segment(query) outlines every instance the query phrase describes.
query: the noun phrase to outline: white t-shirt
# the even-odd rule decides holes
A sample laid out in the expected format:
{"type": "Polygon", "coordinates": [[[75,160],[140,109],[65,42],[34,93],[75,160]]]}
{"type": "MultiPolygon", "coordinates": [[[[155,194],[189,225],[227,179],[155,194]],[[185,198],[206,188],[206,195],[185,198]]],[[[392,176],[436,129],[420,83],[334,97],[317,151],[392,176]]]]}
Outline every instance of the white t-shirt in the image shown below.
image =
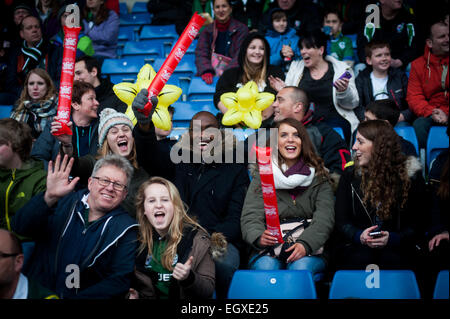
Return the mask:
{"type": "Polygon", "coordinates": [[[372,84],[374,100],[386,99],[389,98],[389,93],[388,95],[387,89],[388,75],[384,78],[378,78],[374,76],[373,72],[371,72],[370,76],[372,84]]]}

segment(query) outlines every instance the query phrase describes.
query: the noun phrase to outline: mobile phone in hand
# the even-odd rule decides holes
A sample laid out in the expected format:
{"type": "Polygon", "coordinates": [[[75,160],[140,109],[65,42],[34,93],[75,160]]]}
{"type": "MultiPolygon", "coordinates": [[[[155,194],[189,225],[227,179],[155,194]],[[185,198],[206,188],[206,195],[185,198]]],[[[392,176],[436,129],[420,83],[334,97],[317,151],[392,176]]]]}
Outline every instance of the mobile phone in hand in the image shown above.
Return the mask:
{"type": "Polygon", "coordinates": [[[382,237],[382,235],[381,231],[372,231],[374,232],[370,232],[369,235],[370,236],[373,238],[377,238],[382,237]]]}
{"type": "MultiPolygon", "coordinates": [[[[352,76],[350,72],[349,71],[345,71],[338,79],[339,80],[345,78],[350,79],[352,76]]],[[[336,87],[336,82],[334,82],[333,85],[334,86],[336,87]]]]}

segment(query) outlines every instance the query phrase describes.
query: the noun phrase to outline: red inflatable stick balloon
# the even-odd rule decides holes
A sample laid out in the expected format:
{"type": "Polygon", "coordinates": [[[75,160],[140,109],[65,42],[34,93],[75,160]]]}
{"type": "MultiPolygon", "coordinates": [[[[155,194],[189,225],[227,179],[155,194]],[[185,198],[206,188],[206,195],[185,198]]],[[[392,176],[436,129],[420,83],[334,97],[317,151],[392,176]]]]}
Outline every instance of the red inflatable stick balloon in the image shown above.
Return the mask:
{"type": "Polygon", "coordinates": [[[197,35],[200,29],[206,20],[195,12],[187,26],[181,35],[165,61],[154,78],[148,89],[149,93],[148,97],[149,101],[141,112],[148,117],[153,106],[150,102],[150,98],[153,96],[157,96],[173,73],[178,64],[197,35]]]}
{"type": "Polygon", "coordinates": [[[278,243],[284,243],[282,236],[280,225],[276,194],[272,166],[271,147],[255,147],[261,180],[266,221],[266,226],[273,236],[277,238],[278,243]]]}
{"type": "Polygon", "coordinates": [[[52,134],[56,136],[64,134],[73,135],[67,124],[70,120],[70,116],[73,84],[75,62],[78,39],[78,37],[81,27],[72,27],[64,26],[64,34],[63,55],[60,85],[58,105],[57,110],[57,116],[58,120],[62,125],[61,129],[52,134]]]}

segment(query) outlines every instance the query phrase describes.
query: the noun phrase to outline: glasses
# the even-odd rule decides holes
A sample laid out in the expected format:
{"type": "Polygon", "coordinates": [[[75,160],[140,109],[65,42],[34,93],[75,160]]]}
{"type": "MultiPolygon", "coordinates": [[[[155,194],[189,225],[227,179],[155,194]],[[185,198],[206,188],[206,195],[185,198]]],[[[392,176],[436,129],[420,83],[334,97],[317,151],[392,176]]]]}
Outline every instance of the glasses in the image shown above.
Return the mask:
{"type": "Polygon", "coordinates": [[[11,254],[0,252],[0,259],[5,258],[11,257],[15,257],[16,256],[20,254],[18,253],[13,253],[11,254]]]}
{"type": "Polygon", "coordinates": [[[114,182],[108,179],[100,177],[97,177],[93,176],[92,178],[96,179],[101,186],[106,187],[110,185],[108,184],[113,184],[113,189],[116,191],[122,191],[128,187],[120,183],[114,182]]]}

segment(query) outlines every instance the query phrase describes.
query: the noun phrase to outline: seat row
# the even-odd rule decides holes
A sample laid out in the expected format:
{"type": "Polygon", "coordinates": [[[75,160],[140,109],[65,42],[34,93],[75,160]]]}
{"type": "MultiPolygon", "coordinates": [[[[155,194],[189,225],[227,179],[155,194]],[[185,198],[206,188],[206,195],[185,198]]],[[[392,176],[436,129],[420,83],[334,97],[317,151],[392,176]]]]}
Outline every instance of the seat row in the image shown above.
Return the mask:
{"type": "MultiPolygon", "coordinates": [[[[332,280],[328,296],[329,299],[420,299],[421,295],[414,272],[410,270],[377,270],[372,271],[360,270],[340,270],[335,273],[332,280]]],[[[310,272],[306,270],[236,270],[231,282],[228,294],[228,299],[317,299],[317,292],[310,272]]],[[[436,278],[433,299],[449,299],[449,270],[442,270],[436,278]]]]}

